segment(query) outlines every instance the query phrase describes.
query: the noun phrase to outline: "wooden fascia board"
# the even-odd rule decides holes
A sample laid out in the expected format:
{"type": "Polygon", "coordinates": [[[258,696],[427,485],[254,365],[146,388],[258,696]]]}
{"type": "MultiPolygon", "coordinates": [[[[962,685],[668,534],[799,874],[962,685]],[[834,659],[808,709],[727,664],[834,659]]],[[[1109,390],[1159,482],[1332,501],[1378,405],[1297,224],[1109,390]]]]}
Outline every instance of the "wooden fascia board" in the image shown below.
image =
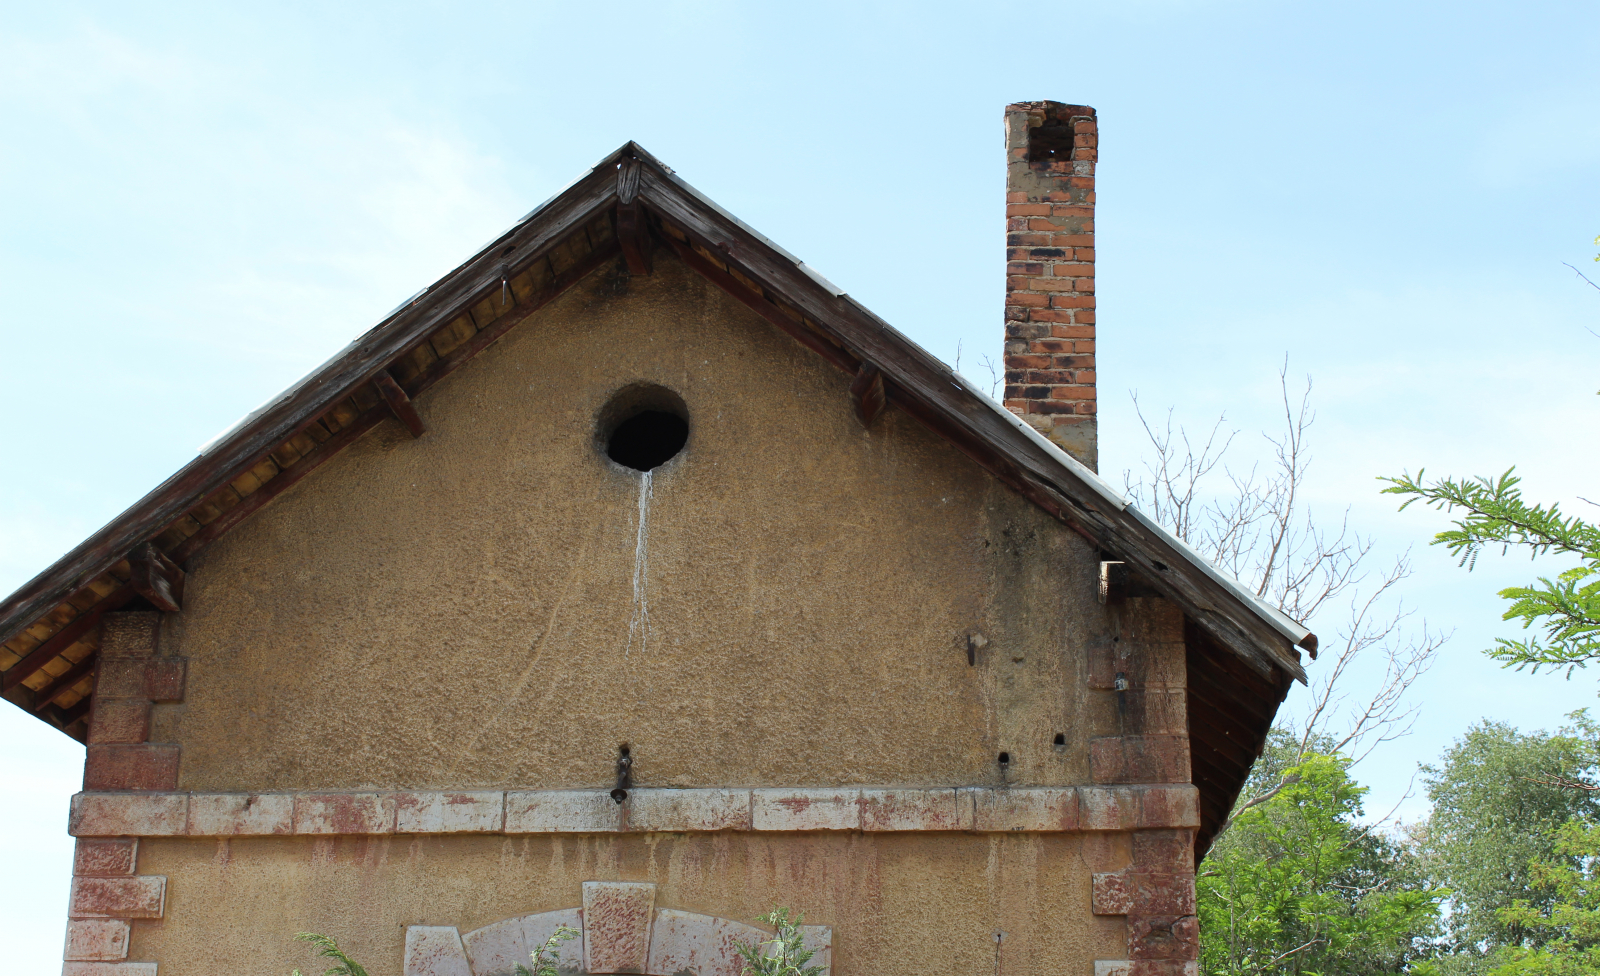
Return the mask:
{"type": "Polygon", "coordinates": [[[1198,623],[1257,670],[1268,675],[1278,667],[1304,683],[1306,677],[1287,638],[1262,619],[1256,611],[1189,563],[1190,557],[1147,529],[1136,517],[1105,502],[1102,496],[1049,456],[961,386],[943,364],[845,295],[830,293],[791,259],[651,166],[641,172],[640,201],[722,259],[738,266],[739,272],[790,303],[832,334],[854,359],[876,365],[895,388],[895,400],[907,395],[920,401],[942,421],[962,430],[994,454],[989,467],[998,462],[1057,502],[1061,516],[1102,548],[1134,564],[1155,589],[1175,602],[1198,623]]]}
{"type": "Polygon", "coordinates": [[[366,333],[338,357],[298,385],[253,420],[208,449],[0,604],[0,643],[9,640],[72,593],[111,567],[135,546],[155,536],[200,501],[258,461],[361,384],[368,381],[400,355],[428,337],[462,309],[501,286],[507,262],[523,263],[581,228],[616,200],[616,162],[632,145],[604,159],[591,172],[366,333]]]}

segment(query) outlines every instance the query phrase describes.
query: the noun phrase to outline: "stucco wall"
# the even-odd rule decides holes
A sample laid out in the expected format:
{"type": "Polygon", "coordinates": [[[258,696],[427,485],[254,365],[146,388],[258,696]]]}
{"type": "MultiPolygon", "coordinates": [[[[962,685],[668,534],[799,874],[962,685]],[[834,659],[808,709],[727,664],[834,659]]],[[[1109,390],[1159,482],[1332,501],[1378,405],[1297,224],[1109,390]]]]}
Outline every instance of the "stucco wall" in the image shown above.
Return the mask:
{"type": "Polygon", "coordinates": [[[171,877],[165,919],[135,924],[129,958],[160,960],[162,976],[186,976],[224,972],[283,974],[314,961],[293,934],[308,929],[334,934],[351,954],[377,975],[400,973],[405,924],[439,924],[467,930],[521,914],[578,906],[582,881],[599,878],[655,882],[657,906],[748,920],[781,903],[804,913],[808,922],[834,926],[834,972],[914,976],[926,973],[1089,973],[1089,960],[1125,955],[1123,920],[1090,915],[1088,872],[1120,869],[1128,861],[1127,835],[951,834],[932,835],[722,834],[604,837],[436,837],[145,841],[139,869],[171,877]],[[995,930],[1005,931],[996,966],[995,930]]]}
{"type": "Polygon", "coordinates": [[[1087,782],[1086,738],[1115,719],[1085,686],[1083,646],[1105,636],[1090,548],[893,407],[867,432],[851,415],[846,377],[665,256],[649,279],[598,272],[418,400],[429,431],[419,441],[387,422],[210,548],[191,565],[184,611],[166,619],[162,652],[189,658],[186,700],[157,707],[151,740],[182,744],[181,789],[233,790],[336,788],[594,787],[610,784],[619,743],[631,744],[638,783],[657,786],[932,785],[1087,782]],[[629,640],[641,475],[610,463],[595,446],[594,419],[613,391],[641,380],[674,389],[689,407],[688,447],[654,474],[648,521],[648,641],[629,640]],[[989,640],[969,667],[967,634],[989,640]]]}
{"type": "MultiPolygon", "coordinates": [[[[865,432],[851,413],[847,378],[664,254],[651,278],[593,275],[417,401],[428,430],[418,441],[386,422],[192,561],[183,612],[165,616],[160,653],[188,658],[185,700],[156,706],[150,740],[181,745],[180,790],[226,791],[608,787],[620,743],[629,743],[640,787],[1061,785],[1089,783],[1088,738],[1118,732],[1113,695],[1089,689],[1087,648],[1110,639],[1090,547],[893,407],[865,432]],[[692,432],[684,452],[654,473],[648,520],[648,639],[641,640],[634,584],[641,476],[607,461],[595,442],[595,419],[614,392],[642,381],[671,388],[686,402],[692,432]]],[[[1127,955],[1124,920],[1090,914],[1090,873],[1128,866],[1128,834],[774,833],[185,839],[145,838],[137,871],[168,878],[164,918],[136,921],[128,958],[159,960],[163,976],[222,971],[283,972],[308,960],[292,935],[309,928],[338,936],[377,973],[398,972],[406,924],[472,928],[517,915],[578,905],[584,880],[655,881],[658,906],[747,920],[782,904],[834,929],[837,973],[1089,973],[1092,960],[1127,955]]]]}

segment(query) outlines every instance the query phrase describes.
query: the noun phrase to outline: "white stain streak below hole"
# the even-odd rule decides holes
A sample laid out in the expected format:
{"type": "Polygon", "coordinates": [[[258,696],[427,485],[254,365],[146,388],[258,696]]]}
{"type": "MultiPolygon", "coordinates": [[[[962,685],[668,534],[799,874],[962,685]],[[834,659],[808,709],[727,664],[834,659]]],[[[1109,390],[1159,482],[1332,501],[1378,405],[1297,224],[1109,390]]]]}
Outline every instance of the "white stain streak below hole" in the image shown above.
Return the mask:
{"type": "Polygon", "coordinates": [[[642,654],[647,646],[649,623],[647,596],[648,580],[648,520],[649,504],[652,494],[652,471],[644,471],[641,477],[637,521],[637,532],[632,585],[633,592],[628,641],[625,651],[625,656],[629,655],[637,635],[642,654]]]}

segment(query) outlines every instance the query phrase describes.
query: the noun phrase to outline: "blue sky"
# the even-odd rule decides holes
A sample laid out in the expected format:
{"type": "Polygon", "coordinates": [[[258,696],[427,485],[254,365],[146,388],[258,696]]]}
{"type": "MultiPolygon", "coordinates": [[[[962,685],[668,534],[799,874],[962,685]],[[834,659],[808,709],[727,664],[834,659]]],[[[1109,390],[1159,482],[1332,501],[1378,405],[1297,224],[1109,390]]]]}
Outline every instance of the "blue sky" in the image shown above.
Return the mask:
{"type": "MultiPolygon", "coordinates": [[[[1595,486],[1600,297],[1561,264],[1590,268],[1600,227],[1600,13],[1592,4],[1161,2],[1106,4],[805,3],[256,5],[252,10],[172,3],[161,6],[0,3],[0,178],[0,430],[10,463],[0,485],[0,591],[15,588],[186,461],[200,444],[344,344],[627,139],[636,139],[699,187],[945,359],[999,354],[1003,254],[1001,108],[1011,100],[1045,98],[1094,104],[1101,117],[1098,235],[1102,469],[1116,480],[1142,453],[1128,392],[1196,427],[1226,412],[1247,459],[1271,419],[1278,362],[1316,379],[1312,498],[1329,520],[1346,510],[1387,556],[1414,547],[1408,605],[1455,636],[1418,690],[1419,728],[1360,767],[1377,809],[1399,802],[1414,768],[1483,716],[1539,728],[1594,700],[1595,680],[1507,674],[1477,654],[1501,629],[1494,591],[1531,573],[1525,562],[1489,558],[1470,576],[1424,542],[1439,520],[1378,497],[1373,476],[1425,464],[1434,472],[1524,471],[1530,492],[1575,504],[1595,486]]],[[[62,829],[82,750],[13,709],[1,710],[0,932],[38,951],[11,972],[56,971],[71,849],[62,829]]]]}

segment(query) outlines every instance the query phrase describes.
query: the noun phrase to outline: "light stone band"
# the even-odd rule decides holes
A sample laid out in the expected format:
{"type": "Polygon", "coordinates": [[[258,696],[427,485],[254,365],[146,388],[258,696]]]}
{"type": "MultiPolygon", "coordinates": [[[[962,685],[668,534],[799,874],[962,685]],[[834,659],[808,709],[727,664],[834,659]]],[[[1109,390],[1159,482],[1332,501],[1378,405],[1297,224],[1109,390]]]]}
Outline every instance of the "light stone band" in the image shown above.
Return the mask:
{"type": "Polygon", "coordinates": [[[68,833],[76,837],[621,833],[744,831],[749,832],[853,831],[1077,832],[1189,828],[1199,827],[1198,790],[1190,784],[1127,786],[894,789],[633,789],[621,805],[602,790],[381,792],[375,791],[330,791],[270,793],[86,792],[73,796],[68,833]]]}

